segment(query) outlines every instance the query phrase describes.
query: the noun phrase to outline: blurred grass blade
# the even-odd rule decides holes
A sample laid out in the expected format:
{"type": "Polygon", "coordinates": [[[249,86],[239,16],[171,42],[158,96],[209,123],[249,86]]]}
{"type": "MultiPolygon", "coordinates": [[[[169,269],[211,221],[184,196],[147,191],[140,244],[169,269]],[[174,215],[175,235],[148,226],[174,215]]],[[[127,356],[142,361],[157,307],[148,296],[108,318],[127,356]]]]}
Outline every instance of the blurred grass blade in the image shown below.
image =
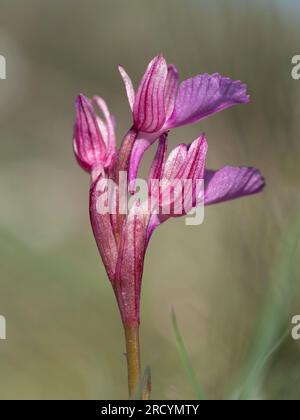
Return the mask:
{"type": "Polygon", "coordinates": [[[132,399],[135,400],[150,400],[151,394],[151,370],[149,366],[148,365],[145,369],[144,373],[138,385],[135,393],[132,399]]]}
{"type": "Polygon", "coordinates": [[[271,357],[288,335],[290,331],[286,332],[286,325],[290,323],[290,317],[294,292],[293,277],[293,269],[297,254],[297,249],[300,237],[300,214],[292,227],[291,231],[286,237],[284,241],[282,255],[273,274],[272,279],[260,322],[251,352],[243,383],[240,389],[238,398],[243,400],[253,398],[263,379],[267,363],[271,357]]]}
{"type": "Polygon", "coordinates": [[[176,341],[176,346],[180,356],[183,365],[189,378],[195,394],[198,400],[205,400],[204,395],[202,391],[202,388],[199,383],[189,357],[179,330],[177,321],[176,316],[174,310],[172,310],[172,320],[173,330],[175,335],[176,341]]]}
{"type": "Polygon", "coordinates": [[[282,344],[290,334],[290,329],[288,329],[278,340],[265,356],[264,360],[263,358],[262,361],[262,367],[264,367],[275,352],[279,349],[282,344]]]}

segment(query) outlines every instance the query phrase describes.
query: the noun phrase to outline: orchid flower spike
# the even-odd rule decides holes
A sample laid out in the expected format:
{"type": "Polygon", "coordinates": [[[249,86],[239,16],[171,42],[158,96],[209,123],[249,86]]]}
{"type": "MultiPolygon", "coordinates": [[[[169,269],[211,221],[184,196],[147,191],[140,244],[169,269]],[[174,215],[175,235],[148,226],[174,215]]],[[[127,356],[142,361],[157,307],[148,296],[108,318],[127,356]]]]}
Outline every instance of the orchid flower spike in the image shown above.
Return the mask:
{"type": "Polygon", "coordinates": [[[132,155],[131,170],[128,178],[133,181],[136,177],[142,156],[151,144],[163,133],[171,129],[196,122],[225,109],[238,104],[247,104],[250,100],[246,85],[239,81],[234,81],[227,77],[222,77],[219,73],[211,74],[199,74],[180,83],[178,71],[174,65],[168,64],[162,55],[157,55],[149,64],[136,93],[131,80],[123,67],[119,65],[119,70],[124,82],[131,110],[132,110],[134,126],[138,134],[132,155]]]}
{"type": "Polygon", "coordinates": [[[206,157],[208,150],[206,135],[202,134],[190,144],[180,144],[167,154],[168,132],[170,128],[196,121],[216,112],[238,103],[245,103],[249,101],[245,85],[217,75],[207,75],[197,76],[178,85],[178,74],[174,66],[167,64],[162,56],[158,56],[149,64],[136,95],[130,80],[122,67],[120,70],[125,82],[130,105],[133,112],[134,125],[125,136],[120,148],[116,147],[114,120],[105,102],[99,96],[91,100],[80,94],[76,101],[76,116],[73,143],[74,152],[79,165],[91,175],[89,212],[94,236],[109,279],[112,285],[117,301],[125,330],[129,379],[129,390],[131,397],[140,377],[140,366],[138,340],[138,329],[140,322],[140,303],[145,254],[152,234],[157,227],[172,217],[184,216],[199,205],[209,205],[235,199],[260,192],[264,188],[265,182],[259,170],[251,167],[225,167],[218,170],[206,169],[206,157]],[[136,169],[145,149],[157,139],[159,139],[155,156],[151,165],[147,182],[147,200],[135,199],[129,209],[127,205],[130,189],[126,180],[136,169]],[[188,206],[183,206],[182,190],[187,192],[190,199],[188,206]],[[121,192],[126,197],[125,213],[121,192]],[[199,181],[202,181],[203,189],[198,189],[199,181]],[[124,173],[126,178],[125,187],[123,180],[124,173]],[[97,114],[100,110],[102,117],[97,114]],[[143,149],[139,148],[143,142],[143,149]]]}

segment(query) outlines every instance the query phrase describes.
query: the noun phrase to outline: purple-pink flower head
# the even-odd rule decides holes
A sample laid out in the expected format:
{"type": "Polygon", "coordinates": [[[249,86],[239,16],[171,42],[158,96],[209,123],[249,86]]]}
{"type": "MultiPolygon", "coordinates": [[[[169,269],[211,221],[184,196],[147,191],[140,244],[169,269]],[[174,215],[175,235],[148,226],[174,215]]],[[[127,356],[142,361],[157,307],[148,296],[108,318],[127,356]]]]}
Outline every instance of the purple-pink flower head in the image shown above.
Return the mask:
{"type": "Polygon", "coordinates": [[[235,105],[248,103],[250,98],[247,92],[247,86],[239,81],[234,81],[217,73],[211,75],[207,74],[197,75],[180,83],[178,71],[174,65],[168,64],[162,55],[158,55],[149,64],[136,93],[130,78],[121,65],[119,69],[125,85],[129,102],[133,115],[134,126],[138,134],[133,153],[133,159],[129,176],[132,181],[136,176],[140,162],[145,151],[161,134],[173,128],[199,121],[213,114],[235,105]]]}
{"type": "Polygon", "coordinates": [[[175,66],[167,63],[162,55],[158,55],[150,62],[142,79],[136,94],[130,79],[123,67],[119,66],[120,73],[124,81],[130,106],[133,112],[134,125],[138,131],[148,133],[156,133],[162,130],[166,131],[172,128],[198,121],[215,113],[234,105],[248,103],[250,98],[247,92],[247,86],[239,81],[234,81],[227,77],[223,77],[217,73],[211,75],[207,74],[197,75],[184,81],[179,84],[179,75],[175,66]]]}
{"type": "MultiPolygon", "coordinates": [[[[157,227],[172,217],[184,216],[201,204],[209,205],[261,192],[264,186],[264,180],[259,170],[251,167],[225,167],[218,170],[206,169],[206,157],[208,149],[206,137],[203,133],[190,144],[180,144],[167,154],[168,133],[169,129],[181,125],[191,123],[235,104],[249,102],[249,97],[246,92],[246,85],[217,75],[200,75],[179,84],[177,71],[174,66],[168,65],[161,55],[153,59],[149,65],[136,94],[133,89],[132,84],[124,69],[120,68],[126,87],[130,105],[133,112],[134,125],[124,137],[120,148],[116,147],[114,120],[103,100],[98,97],[91,100],[80,94],[76,101],[76,117],[73,146],[77,160],[81,167],[91,174],[90,199],[89,209],[92,228],[101,257],[115,293],[124,325],[137,326],[140,321],[140,302],[145,253],[152,234],[157,227]],[[149,171],[147,196],[152,205],[136,200],[124,214],[119,191],[124,191],[120,176],[124,170],[129,182],[134,178],[144,151],[158,139],[157,150],[149,171]],[[184,206],[182,191],[187,192],[190,199],[188,206],[184,206]],[[109,204],[107,211],[98,210],[103,205],[109,204]],[[198,189],[199,181],[202,181],[203,189],[198,189]],[[110,183],[116,186],[110,191],[110,183]],[[101,110],[102,118],[97,114],[101,110]]],[[[126,183],[125,192],[127,202],[130,189],[126,183]]]]}
{"type": "Polygon", "coordinates": [[[109,111],[106,104],[100,97],[95,97],[93,101],[81,94],[76,101],[76,118],[74,130],[74,136],[73,143],[75,155],[81,167],[85,170],[89,172],[96,170],[100,167],[108,167],[111,163],[116,151],[115,139],[114,120],[109,111]],[[95,111],[94,106],[98,108],[104,116],[104,120],[97,115],[95,111]]]}
{"type": "Polygon", "coordinates": [[[168,66],[164,58],[161,55],[154,58],[150,63],[143,77],[136,95],[129,77],[120,65],[119,69],[124,80],[127,91],[130,106],[133,112],[134,125],[138,131],[150,133],[155,133],[159,132],[174,110],[175,97],[178,87],[178,73],[173,65],[168,66]]]}

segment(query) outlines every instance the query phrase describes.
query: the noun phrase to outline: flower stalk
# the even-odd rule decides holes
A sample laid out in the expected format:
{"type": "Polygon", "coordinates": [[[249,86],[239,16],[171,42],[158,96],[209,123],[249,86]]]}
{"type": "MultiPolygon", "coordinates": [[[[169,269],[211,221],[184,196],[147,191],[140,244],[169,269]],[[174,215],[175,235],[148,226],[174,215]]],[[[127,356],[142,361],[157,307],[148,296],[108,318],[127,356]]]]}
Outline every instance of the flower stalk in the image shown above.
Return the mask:
{"type": "Polygon", "coordinates": [[[128,374],[128,388],[129,398],[133,398],[134,396],[141,378],[141,366],[140,353],[139,330],[139,326],[129,326],[125,325],[124,328],[125,333],[126,349],[127,366],[128,374]]]}

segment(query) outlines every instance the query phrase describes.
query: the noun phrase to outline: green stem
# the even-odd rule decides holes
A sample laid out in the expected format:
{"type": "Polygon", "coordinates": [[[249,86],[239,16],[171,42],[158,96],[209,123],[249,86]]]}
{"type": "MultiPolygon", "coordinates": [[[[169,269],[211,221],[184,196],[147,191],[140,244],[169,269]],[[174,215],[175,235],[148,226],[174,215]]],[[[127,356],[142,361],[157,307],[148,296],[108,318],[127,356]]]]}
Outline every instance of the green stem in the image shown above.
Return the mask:
{"type": "Polygon", "coordinates": [[[129,398],[133,397],[140,381],[141,371],[140,353],[139,334],[139,327],[124,326],[125,333],[126,347],[127,365],[128,371],[128,384],[129,398]]]}

